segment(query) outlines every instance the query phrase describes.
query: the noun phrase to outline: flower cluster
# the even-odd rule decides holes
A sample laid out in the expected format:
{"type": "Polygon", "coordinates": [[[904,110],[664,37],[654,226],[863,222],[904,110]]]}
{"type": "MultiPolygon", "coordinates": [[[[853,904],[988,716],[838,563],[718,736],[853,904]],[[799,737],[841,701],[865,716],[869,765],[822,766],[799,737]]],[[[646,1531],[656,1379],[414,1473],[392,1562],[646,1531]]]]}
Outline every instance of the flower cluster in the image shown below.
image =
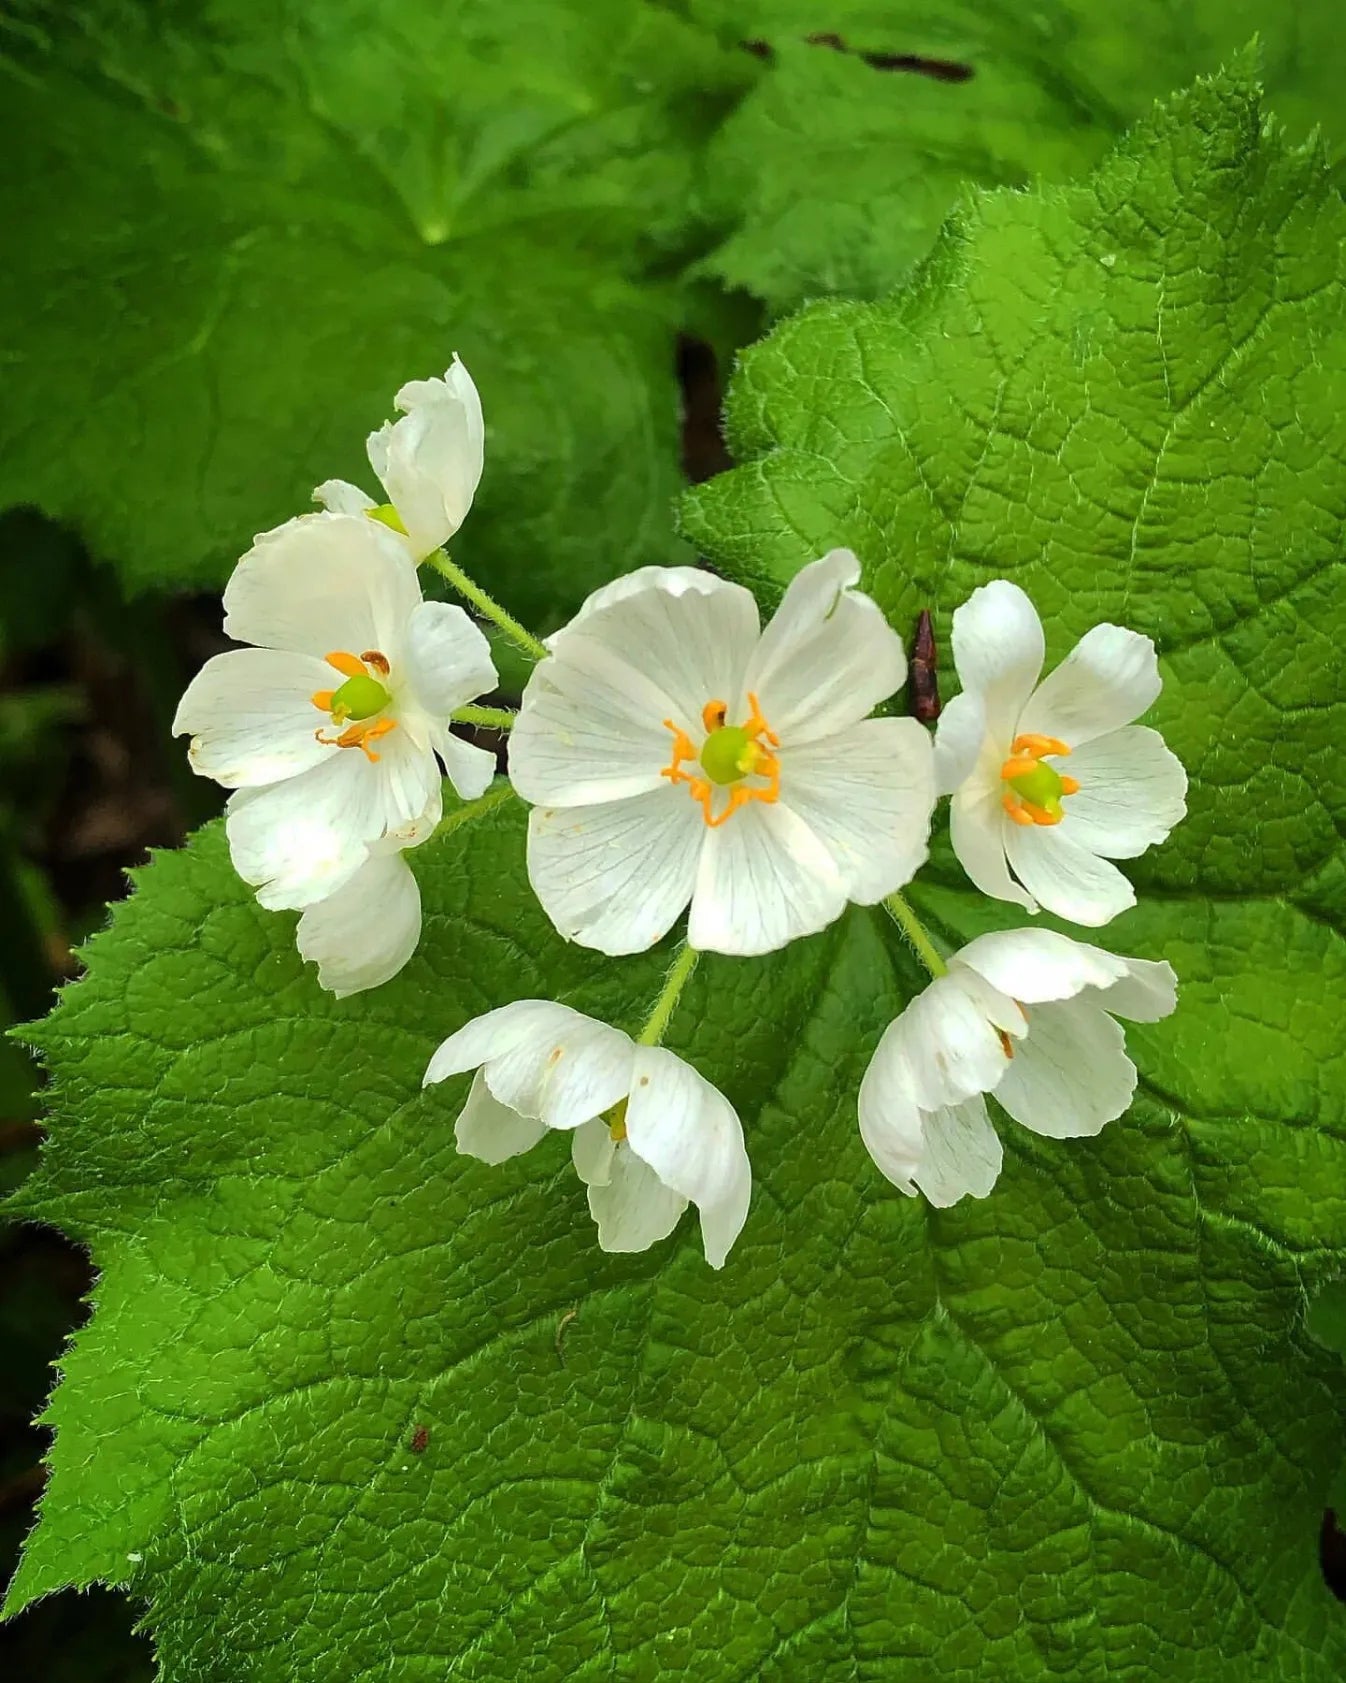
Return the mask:
{"type": "Polygon", "coordinates": [[[886,909],[933,978],[883,1034],[857,1095],[860,1133],[878,1169],[903,1191],[941,1206],[991,1191],[1002,1162],[987,1096],[1023,1127],[1056,1138],[1094,1134],[1128,1107],[1137,1078],[1118,1019],[1152,1022],[1174,1010],[1177,983],[1168,963],[1121,957],[1044,928],[999,929],[945,955],[900,892],[926,860],[936,798],[949,796],[949,839],[969,879],[990,898],[1096,928],[1135,902],[1117,865],[1162,841],[1185,812],[1186,773],[1155,730],[1136,724],[1162,685],[1152,641],[1119,625],[1096,625],[1044,679],[1044,628],[1024,591],[1004,579],[979,587],[952,617],[952,654],[960,685],[931,736],[917,719],[885,710],[907,679],[907,654],[844,548],[800,569],[765,627],[750,591],[693,567],[645,567],[602,587],[542,645],[439,550],[466,518],[482,471],[484,430],[478,392],[457,357],[443,379],[409,383],[395,397],[402,417],[369,436],[368,457],[389,501],[329,480],[314,495],[324,507],[258,537],[225,589],[225,633],[247,646],[212,658],[185,693],[174,729],[190,734],[193,768],[230,788],[227,831],[233,862],[266,907],[299,909],[298,948],[337,995],[377,986],[403,967],[420,938],[420,890],[403,854],[431,836],[441,816],[441,772],[464,801],[482,796],[496,772],[495,755],[453,731],[454,723],[509,728],[508,777],[530,809],[526,865],[533,890],[560,935],[611,957],[649,951],[687,914],[687,933],[637,1037],[550,1000],[522,999],[461,1026],[431,1059],[425,1084],[475,1072],[455,1129],[459,1151],[497,1164],[564,1130],[605,1250],[641,1250],[672,1232],[689,1202],[697,1206],[706,1260],[720,1268],[748,1216],[751,1180],[742,1127],[729,1100],[661,1042],[702,951],[748,958],[822,931],[852,904],[886,909]],[[462,608],[423,599],[417,567],[427,561],[536,663],[516,716],[474,703],[498,682],[486,636],[462,608]]]}

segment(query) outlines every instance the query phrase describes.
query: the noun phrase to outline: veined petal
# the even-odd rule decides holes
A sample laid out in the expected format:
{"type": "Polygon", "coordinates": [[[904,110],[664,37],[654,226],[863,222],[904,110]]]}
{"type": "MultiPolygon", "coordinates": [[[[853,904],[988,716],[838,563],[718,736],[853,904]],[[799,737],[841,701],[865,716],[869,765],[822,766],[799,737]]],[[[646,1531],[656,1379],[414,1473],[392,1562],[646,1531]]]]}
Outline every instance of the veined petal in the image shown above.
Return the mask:
{"type": "Polygon", "coordinates": [[[333,750],[317,741],[317,733],[330,723],[327,714],[314,708],[313,693],[332,687],[333,669],[311,656],[264,648],[247,648],[212,656],[194,678],[181,699],[172,725],[173,735],[191,733],[188,756],[194,771],[232,788],[270,784],[299,774],[325,761],[333,750]]]}
{"type": "Polygon", "coordinates": [[[705,595],[712,594],[721,582],[717,576],[699,568],[686,566],[672,567],[646,566],[622,575],[590,593],[569,623],[545,639],[547,648],[555,651],[568,631],[583,624],[589,617],[600,610],[651,588],[660,588],[673,595],[680,595],[689,592],[705,595]]]}
{"type": "Polygon", "coordinates": [[[586,1185],[606,1185],[610,1181],[612,1165],[617,1148],[608,1120],[598,1117],[583,1123],[571,1132],[571,1148],[572,1162],[578,1177],[586,1185]]]}
{"type": "Polygon", "coordinates": [[[344,480],[334,479],[323,482],[313,490],[313,500],[321,505],[328,513],[355,514],[364,514],[377,506],[374,500],[358,487],[344,480]]]}
{"type": "Polygon", "coordinates": [[[1155,1022],[1171,1014],[1176,1007],[1177,978],[1172,966],[1166,961],[1150,961],[1127,957],[1121,961],[1126,966],[1126,975],[1096,997],[1096,1002],[1108,1012],[1135,1022],[1155,1022]]]}
{"type": "Polygon", "coordinates": [[[637,1046],[626,1120],[628,1148],[652,1168],[664,1185],[698,1206],[705,1258],[712,1268],[720,1268],[746,1220],[750,1201],[751,1175],[739,1117],[723,1095],[680,1058],[663,1048],[637,1046]]]}
{"type": "Polygon", "coordinates": [[[1011,1056],[1010,1037],[1022,1038],[1028,1026],[1020,1007],[977,973],[955,961],[946,976],[933,980],[905,1009],[886,1033],[887,1056],[899,1061],[905,1084],[919,1108],[929,1111],[956,1104],[976,1093],[995,1090],[1011,1056]]]}
{"type": "Polygon", "coordinates": [[[1131,1101],[1138,1075],[1126,1053],[1123,1030],[1092,996],[1039,1005],[1031,1010],[1029,1035],[1015,1046],[1015,1055],[994,1094],[1012,1118],[1036,1133],[1056,1138],[1096,1135],[1106,1123],[1121,1115],[1131,1101]]]}
{"type": "Polygon", "coordinates": [[[498,770],[497,756],[489,750],[465,740],[447,728],[441,728],[432,735],[433,746],[456,793],[465,801],[477,800],[489,788],[498,770]]]}
{"type": "Polygon", "coordinates": [[[634,698],[623,681],[627,671],[624,663],[610,662],[610,684],[600,674],[575,683],[573,672],[559,672],[563,687],[551,681],[560,659],[544,661],[531,677],[507,748],[511,778],[521,796],[531,803],[582,806],[621,800],[669,787],[661,772],[671,761],[673,738],[657,714],[658,695],[634,698]]]}
{"type": "Polygon", "coordinates": [[[930,824],[934,803],[933,758],[928,734],[915,719],[886,717],[863,720],[839,735],[798,747],[791,745],[780,750],[781,802],[799,815],[828,850],[846,886],[847,898],[861,904],[874,904],[909,881],[927,858],[930,824]]]}
{"type": "Polygon", "coordinates": [[[339,998],[381,985],[399,972],[414,954],[421,932],[421,898],[416,880],[401,851],[373,852],[342,887],[304,910],[297,927],[297,948],[302,959],[317,963],[319,984],[339,998]]]}
{"type": "Polygon", "coordinates": [[[1157,732],[1147,727],[1129,726],[1088,741],[1064,766],[1080,784],[1078,793],[1067,798],[1066,820],[1072,840],[1106,858],[1135,858],[1164,840],[1186,812],[1187,772],[1157,732]]]}
{"type": "Polygon", "coordinates": [[[672,1233],[689,1201],[661,1181],[656,1172],[628,1148],[620,1148],[613,1154],[607,1181],[588,1185],[588,1204],[597,1226],[600,1249],[610,1253],[631,1253],[643,1251],[672,1233]]]}
{"type": "Polygon", "coordinates": [[[851,588],[860,580],[860,564],[850,551],[838,549],[801,569],[792,579],[777,611],[764,631],[743,676],[742,707],[748,691],[755,693],[773,730],[790,746],[799,746],[831,736],[857,723],[905,683],[907,664],[902,643],[873,599],[851,588]]]}
{"type": "Polygon", "coordinates": [[[950,838],[956,857],[975,886],[990,897],[1014,903],[1035,914],[1038,909],[1037,901],[1010,877],[1006,856],[1006,831],[1008,827],[998,792],[982,795],[965,792],[954,795],[949,809],[950,838]]]}
{"type": "Polygon", "coordinates": [[[1023,928],[991,932],[976,938],[959,950],[952,963],[973,969],[1001,993],[1028,1005],[1071,998],[1089,989],[1109,989],[1128,975],[1131,962],[1100,948],[1045,929],[1023,928]]]}
{"type": "Polygon", "coordinates": [[[966,1195],[985,1197],[995,1184],[1002,1162],[1001,1146],[980,1096],[973,1096],[954,1105],[924,1111],[912,1096],[901,1039],[893,1039],[894,1023],[886,1033],[866,1071],[858,1100],[861,1137],[880,1171],[905,1194],[915,1197],[919,1188],[936,1207],[946,1207],[966,1195]]]}
{"type": "Polygon", "coordinates": [[[484,428],[479,393],[457,355],[443,378],[408,382],[396,393],[395,404],[404,416],[372,433],[367,442],[369,460],[404,525],[414,553],[421,558],[440,546],[459,529],[470,507],[483,470],[484,428]]]}
{"type": "Polygon", "coordinates": [[[1045,909],[1066,920],[1090,927],[1099,927],[1135,903],[1135,893],[1129,881],[1117,868],[1071,838],[1068,819],[1054,826],[1004,824],[1005,846],[1012,869],[1030,895],[1045,909]]]}
{"type": "Polygon", "coordinates": [[[409,618],[422,599],[415,566],[403,541],[386,526],[363,515],[316,513],[299,517],[260,537],[238,564],[224,592],[224,634],[237,641],[324,657],[333,650],[360,654],[374,648],[395,661],[409,618]]]}
{"type": "Polygon", "coordinates": [[[1131,723],[1153,704],[1162,687],[1153,641],[1145,635],[1106,622],[1092,628],[1036,690],[1021,713],[1018,731],[1056,737],[1075,748],[1131,723]]]}
{"type": "MultiPolygon", "coordinates": [[[[984,701],[979,692],[965,690],[944,704],[936,728],[934,743],[934,762],[937,793],[949,796],[961,789],[977,769],[985,748],[988,730],[984,701]]],[[[999,767],[998,760],[994,768],[997,783],[999,767]]]]}
{"type": "Polygon", "coordinates": [[[498,679],[488,639],[461,607],[441,602],[423,602],[413,611],[408,626],[405,657],[408,678],[418,704],[434,719],[443,720],[455,709],[496,688],[498,679]]]}
{"type": "Polygon", "coordinates": [[[957,672],[963,689],[981,696],[991,732],[1008,740],[1015,734],[1017,717],[1037,682],[1045,651],[1041,620],[1024,590],[1006,580],[997,580],[977,588],[952,617],[952,644],[957,672]]]}
{"type": "Polygon", "coordinates": [[[233,864],[241,877],[256,888],[258,901],[269,909],[303,909],[341,888],[367,859],[370,845],[384,833],[384,809],[374,780],[363,775],[359,754],[332,749],[327,762],[297,777],[264,787],[237,790],[230,800],[226,828],[233,864]]]}
{"type": "Polygon", "coordinates": [[[1003,1161],[1001,1142],[989,1118],[984,1100],[978,1095],[953,1105],[924,1114],[924,1153],[912,1179],[931,1204],[938,1208],[950,1207],[964,1196],[987,1197],[997,1181],[1003,1161]]]}
{"type": "Polygon", "coordinates": [[[647,950],[664,935],[692,897],[705,829],[699,807],[681,790],[668,785],[651,793],[606,804],[575,807],[535,807],[530,815],[527,855],[529,880],[549,918],[563,936],[613,956],[647,950]]]}
{"type": "Polygon", "coordinates": [[[491,1165],[499,1164],[532,1148],[546,1133],[546,1126],[540,1119],[523,1116],[494,1097],[479,1069],[475,1076],[467,1100],[455,1124],[455,1139],[458,1151],[491,1165]]]}
{"type": "Polygon", "coordinates": [[[704,828],[687,935],[693,947],[739,956],[767,953],[798,937],[818,932],[839,916],[847,901],[847,885],[826,846],[803,819],[782,803],[751,802],[715,828],[704,828]]]}
{"type": "Polygon", "coordinates": [[[474,1018],[441,1043],[431,1059],[421,1085],[426,1086],[479,1067],[492,1059],[506,1056],[530,1041],[561,1043],[583,1014],[552,1000],[523,999],[495,1009],[474,1018]]]}

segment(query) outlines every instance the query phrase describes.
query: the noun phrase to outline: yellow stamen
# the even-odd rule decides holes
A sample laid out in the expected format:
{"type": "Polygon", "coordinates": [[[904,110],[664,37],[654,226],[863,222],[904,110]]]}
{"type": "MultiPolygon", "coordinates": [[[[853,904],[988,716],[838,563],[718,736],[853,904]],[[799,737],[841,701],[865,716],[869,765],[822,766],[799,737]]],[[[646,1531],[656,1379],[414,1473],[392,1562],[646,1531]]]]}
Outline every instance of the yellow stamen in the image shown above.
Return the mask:
{"type": "Polygon", "coordinates": [[[397,721],[384,718],[364,723],[351,724],[335,737],[324,735],[321,729],[315,732],[315,739],[321,743],[342,748],[359,748],[371,763],[377,762],[380,756],[372,751],[370,745],[395,729],[397,721]]]}
{"type": "Polygon", "coordinates": [[[1033,820],[1023,809],[1017,796],[1011,790],[1005,790],[1002,795],[1002,806],[1008,817],[1021,826],[1029,826],[1033,825],[1033,820]]]}
{"type": "Polygon", "coordinates": [[[1008,1031],[999,1028],[997,1032],[999,1039],[1007,1059],[1012,1059],[1014,1055],[1014,1051],[1012,1041],[1008,1031]]]}
{"type": "Polygon", "coordinates": [[[699,750],[685,731],[668,718],[662,723],[673,735],[671,762],[659,774],[675,784],[686,784],[692,799],[701,806],[706,827],[718,827],[754,799],[771,805],[779,800],[780,765],[770,748],[779,746],[779,738],[763,716],[757,696],[749,692],[750,715],[740,727],[727,725],[728,704],[718,699],[709,700],[702,709],[702,722],[707,734],[699,750]],[[721,812],[713,810],[716,787],[728,787],[728,801],[721,812]],[[707,775],[702,776],[683,769],[683,762],[697,760],[707,775]],[[766,780],[752,786],[742,781],[749,776],[766,780]]]}
{"type": "Polygon", "coordinates": [[[368,675],[363,659],[352,654],[340,651],[329,652],[324,658],[327,663],[348,678],[368,675]]]}
{"type": "Polygon", "coordinates": [[[380,758],[369,746],[396,727],[396,720],[381,716],[392,698],[382,681],[390,674],[390,664],[380,650],[366,650],[360,657],[346,651],[331,651],[324,659],[347,680],[339,688],[315,691],[310,700],[316,708],[328,714],[339,734],[332,736],[315,730],[315,740],[330,746],[359,748],[372,763],[380,758]]]}
{"type": "Polygon", "coordinates": [[[1061,799],[1079,791],[1079,782],[1058,772],[1055,767],[1046,763],[1046,756],[1069,755],[1070,747],[1060,739],[1036,733],[1023,733],[1014,738],[1009,757],[1002,763],[1000,775],[1006,786],[1002,794],[1002,806],[1010,819],[1020,825],[1056,825],[1065,817],[1061,799]]]}

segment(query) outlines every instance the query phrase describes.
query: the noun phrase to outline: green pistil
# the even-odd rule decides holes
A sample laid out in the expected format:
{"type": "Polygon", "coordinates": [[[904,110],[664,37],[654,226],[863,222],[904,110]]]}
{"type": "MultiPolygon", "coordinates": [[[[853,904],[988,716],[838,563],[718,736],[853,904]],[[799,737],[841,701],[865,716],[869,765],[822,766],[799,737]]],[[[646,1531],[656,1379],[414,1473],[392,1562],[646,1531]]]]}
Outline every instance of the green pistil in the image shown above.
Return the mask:
{"type": "Polygon", "coordinates": [[[708,778],[716,785],[724,786],[738,781],[753,769],[759,751],[755,742],[742,727],[724,726],[713,731],[707,736],[700,753],[700,763],[708,778]]]}
{"type": "Polygon", "coordinates": [[[362,721],[381,713],[389,704],[391,697],[385,686],[377,680],[367,675],[358,675],[349,678],[333,692],[331,711],[333,719],[362,721]]]}
{"type": "Polygon", "coordinates": [[[407,536],[406,529],[393,504],[388,503],[366,510],[367,517],[380,522],[401,535],[407,536]]]}
{"type": "Polygon", "coordinates": [[[1026,801],[1052,815],[1062,812],[1062,779],[1056,770],[1044,761],[1039,761],[1032,770],[1007,780],[1010,788],[1026,801]]]}

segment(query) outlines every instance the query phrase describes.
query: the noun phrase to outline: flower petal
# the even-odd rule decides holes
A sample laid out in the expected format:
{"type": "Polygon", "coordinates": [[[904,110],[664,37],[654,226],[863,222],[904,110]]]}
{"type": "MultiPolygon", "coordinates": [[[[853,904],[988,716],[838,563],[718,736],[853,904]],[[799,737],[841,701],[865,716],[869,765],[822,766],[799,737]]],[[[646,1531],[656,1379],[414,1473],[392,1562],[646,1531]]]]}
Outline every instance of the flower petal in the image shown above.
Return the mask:
{"type": "MultiPolygon", "coordinates": [[[[987,745],[987,722],[983,698],[978,692],[964,691],[944,704],[936,728],[934,752],[936,786],[939,794],[955,794],[974,773],[987,745]]],[[[998,783],[999,760],[995,767],[998,783]]],[[[994,758],[993,744],[990,757],[994,758]]]]}
{"type": "Polygon", "coordinates": [[[847,886],[829,851],[812,829],[783,803],[750,803],[719,826],[704,829],[687,934],[694,947],[743,957],[772,951],[800,936],[816,933],[837,918],[847,903],[847,886]]]}
{"type": "Polygon", "coordinates": [[[1020,905],[1030,913],[1038,910],[1037,901],[1010,877],[1006,856],[1006,833],[1009,823],[1004,814],[998,793],[979,795],[966,791],[953,796],[949,812],[950,838],[956,857],[975,886],[988,896],[1020,905]]]}
{"type": "Polygon", "coordinates": [[[1010,1056],[1008,1037],[1023,1037],[1028,1026],[1020,1007],[974,971],[954,961],[946,976],[933,980],[905,1009],[885,1033],[886,1057],[895,1060],[914,1102],[926,1112],[957,1103],[977,1093],[996,1089],[1010,1056]]]}
{"type": "Polygon", "coordinates": [[[465,367],[456,355],[444,378],[408,382],[396,393],[395,404],[404,418],[386,424],[367,439],[368,458],[402,521],[415,554],[423,558],[448,540],[460,527],[469,510],[482,473],[484,456],[484,427],[479,394],[465,367]]]}
{"type": "Polygon", "coordinates": [[[893,1024],[872,1059],[861,1084],[859,1100],[860,1133],[868,1151],[881,1172],[906,1195],[915,1197],[919,1188],[936,1207],[947,1207],[966,1195],[985,1197],[995,1184],[1002,1162],[1002,1148],[980,1096],[927,1111],[917,1106],[906,1080],[902,1059],[890,1040],[893,1024]]]}
{"type": "Polygon", "coordinates": [[[1031,1012],[1028,1037],[1016,1045],[1014,1056],[994,1095],[1013,1119],[1033,1131],[1056,1139],[1094,1135],[1109,1121],[1121,1115],[1131,1101],[1137,1078],[1135,1067],[1126,1055],[1124,1032],[1092,996],[1035,1006],[1031,1012]]]}
{"type": "Polygon", "coordinates": [[[864,719],[837,736],[780,751],[782,803],[798,814],[827,848],[846,886],[847,898],[861,904],[874,904],[909,881],[926,859],[934,800],[933,760],[928,732],[913,718],[864,719]]]}
{"type": "Polygon", "coordinates": [[[1020,725],[1016,724],[1021,708],[1032,692],[1041,668],[1045,649],[1041,620],[1023,589],[1003,579],[979,587],[954,613],[952,621],[952,643],[955,663],[962,690],[981,696],[990,730],[1006,747],[1020,725]]]}
{"type": "Polygon", "coordinates": [[[1022,928],[988,933],[976,938],[958,951],[952,964],[972,968],[1002,994],[1028,1005],[1068,999],[1090,989],[1109,989],[1128,975],[1131,961],[1100,948],[1047,929],[1022,928]]]}
{"type": "Polygon", "coordinates": [[[446,728],[434,732],[432,739],[434,748],[457,795],[464,801],[477,800],[489,788],[499,769],[496,753],[467,741],[446,728]]]}
{"type": "Polygon", "coordinates": [[[1155,1022],[1171,1014],[1176,1008],[1177,976],[1168,961],[1150,961],[1133,958],[1122,959],[1127,974],[1095,999],[1108,1012],[1135,1022],[1155,1022]]]}
{"type": "Polygon", "coordinates": [[[672,1233],[689,1201],[662,1183],[653,1169],[628,1148],[619,1148],[613,1156],[607,1181],[588,1185],[588,1204],[598,1228],[599,1248],[608,1253],[630,1253],[643,1251],[672,1233]]]}
{"type": "Polygon", "coordinates": [[[583,1020],[582,1014],[553,1000],[523,999],[495,1009],[474,1018],[441,1043],[431,1059],[421,1085],[426,1086],[479,1067],[491,1059],[505,1057],[528,1042],[562,1041],[578,1020],[583,1020]]]}
{"type": "Polygon", "coordinates": [[[578,1177],[586,1185],[607,1185],[610,1180],[613,1161],[617,1148],[609,1123],[602,1116],[583,1123],[571,1132],[571,1148],[572,1162],[578,1177]]]}
{"type": "Polygon", "coordinates": [[[704,595],[712,594],[722,582],[717,576],[699,568],[686,566],[674,567],[646,566],[620,576],[590,593],[569,623],[545,639],[547,648],[555,651],[569,630],[580,625],[590,616],[600,610],[651,588],[661,588],[674,595],[684,594],[689,591],[704,595]]]}
{"type": "Polygon", "coordinates": [[[395,661],[410,616],[422,599],[415,566],[403,541],[382,523],[360,515],[318,513],[301,516],[257,538],[252,549],[240,560],[224,592],[224,634],[237,641],[324,657],[335,650],[359,654],[374,648],[395,661]]]}
{"type": "Polygon", "coordinates": [[[318,983],[339,998],[381,985],[399,972],[414,954],[421,933],[421,900],[417,882],[400,850],[370,855],[349,880],[328,897],[308,906],[298,921],[297,942],[300,958],[318,964],[318,983]]]}
{"type": "Polygon", "coordinates": [[[1005,845],[1011,867],[1029,894],[1045,909],[1062,918],[1090,927],[1102,926],[1135,903],[1135,893],[1128,879],[1114,866],[1071,838],[1068,821],[1055,826],[1022,826],[1004,822],[1005,845]]]}
{"type": "Polygon", "coordinates": [[[418,703],[433,719],[446,719],[453,710],[496,688],[499,681],[488,639],[461,607],[441,602],[423,602],[414,610],[409,621],[405,657],[408,678],[418,703]]]}
{"type": "Polygon", "coordinates": [[[357,486],[343,480],[333,479],[324,482],[313,490],[313,500],[321,505],[328,513],[363,514],[377,507],[373,499],[357,486]]]}
{"type": "Polygon", "coordinates": [[[299,776],[261,788],[238,789],[229,802],[226,828],[233,864],[241,877],[256,888],[259,902],[270,909],[307,907],[341,888],[366,860],[372,842],[382,835],[384,813],[374,779],[365,776],[360,754],[333,749],[327,762],[299,776]]]}
{"type": "Polygon", "coordinates": [[[629,1149],[650,1166],[665,1185],[698,1206],[705,1258],[712,1268],[720,1268],[746,1220],[750,1201],[751,1173],[739,1117],[723,1095],[680,1058],[663,1048],[637,1046],[626,1124],[629,1149]]]}
{"type": "Polygon", "coordinates": [[[667,785],[652,793],[600,805],[572,807],[535,807],[530,816],[527,855],[529,880],[549,918],[563,936],[613,956],[647,950],[665,934],[692,897],[705,828],[699,808],[682,791],[667,785]]]}
{"type": "Polygon", "coordinates": [[[655,712],[661,698],[656,695],[633,700],[625,681],[625,663],[609,662],[606,675],[577,678],[556,659],[543,662],[529,681],[508,745],[510,776],[521,796],[530,803],[580,806],[615,801],[655,791],[668,786],[660,771],[671,763],[673,739],[655,712]]]}
{"type": "Polygon", "coordinates": [[[173,735],[192,733],[188,753],[194,772],[232,788],[269,784],[301,773],[327,760],[333,749],[317,741],[317,732],[331,726],[327,715],[314,707],[312,695],[340,681],[329,665],[311,656],[264,648],[244,648],[212,657],[194,678],[181,699],[172,726],[173,735]]]}
{"type": "Polygon", "coordinates": [[[1131,723],[1154,703],[1162,687],[1154,644],[1147,636],[1106,622],[1092,628],[1037,689],[1023,710],[1017,730],[1057,737],[1074,748],[1131,723]]]}
{"type": "Polygon", "coordinates": [[[474,1079],[467,1099],[455,1125],[455,1139],[458,1151],[491,1165],[499,1164],[532,1148],[546,1133],[546,1126],[540,1119],[524,1116],[499,1101],[491,1092],[479,1070],[474,1079]]]}
{"type": "Polygon", "coordinates": [[[851,588],[860,579],[860,564],[849,550],[839,549],[802,568],[791,581],[777,611],[763,633],[743,678],[743,702],[749,690],[757,695],[765,717],[784,743],[794,747],[828,737],[855,724],[904,684],[908,665],[902,643],[873,599],[851,588]]]}
{"type": "Polygon", "coordinates": [[[1147,727],[1130,726],[1090,740],[1062,766],[1081,784],[1078,792],[1066,799],[1064,822],[1073,841],[1106,858],[1134,858],[1163,841],[1185,814],[1187,782],[1185,769],[1157,732],[1147,727]]]}

